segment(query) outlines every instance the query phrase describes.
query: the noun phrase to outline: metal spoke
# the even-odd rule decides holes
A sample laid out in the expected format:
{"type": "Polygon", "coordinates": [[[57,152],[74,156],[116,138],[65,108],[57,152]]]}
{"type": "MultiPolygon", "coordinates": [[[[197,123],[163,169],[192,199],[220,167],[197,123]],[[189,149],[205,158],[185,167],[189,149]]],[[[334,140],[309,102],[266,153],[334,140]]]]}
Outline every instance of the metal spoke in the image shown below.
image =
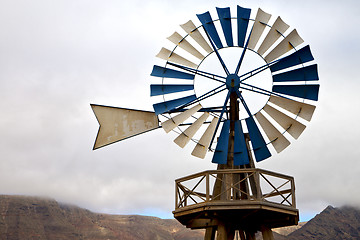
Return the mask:
{"type": "Polygon", "coordinates": [[[215,137],[217,131],[220,124],[221,120],[226,108],[227,108],[227,104],[230,98],[230,91],[229,91],[226,98],[223,106],[222,111],[220,115],[219,120],[217,123],[215,130],[209,145],[209,149],[210,149],[215,137]]]}
{"type": "Polygon", "coordinates": [[[239,90],[237,89],[236,88],[236,92],[240,100],[244,107],[250,118],[252,118],[252,116],[251,112],[246,103],[239,90]]]}
{"type": "Polygon", "coordinates": [[[244,77],[246,78],[240,80],[240,82],[242,82],[259,73],[269,68],[274,64],[278,62],[280,60],[276,60],[272,62],[264,65],[248,72],[244,74],[243,74],[239,77],[241,78],[247,75],[251,75],[247,77],[244,77]]]}
{"type": "Polygon", "coordinates": [[[216,54],[216,55],[218,58],[226,74],[229,75],[230,73],[225,64],[218,51],[217,50],[217,49],[209,35],[205,28],[203,28],[203,29],[206,34],[208,38],[210,43],[211,43],[213,49],[216,54]]]}
{"type": "Polygon", "coordinates": [[[221,89],[219,88],[224,87],[224,85],[222,85],[218,87],[211,90],[204,94],[192,101],[184,105],[177,109],[172,110],[174,111],[168,111],[171,112],[176,112],[180,109],[182,109],[186,107],[202,100],[206,99],[219,93],[227,89],[225,88],[221,89]]]}
{"type": "Polygon", "coordinates": [[[250,32],[250,33],[247,39],[247,41],[244,47],[239,61],[235,72],[236,76],[238,74],[243,60],[245,55],[246,50],[251,36],[252,30],[252,28],[250,32]]]}
{"type": "Polygon", "coordinates": [[[249,84],[243,83],[240,84],[243,85],[253,88],[251,89],[240,86],[240,88],[246,90],[254,92],[265,95],[269,96],[273,95],[283,98],[292,100],[290,98],[286,97],[283,96],[283,95],[270,91],[249,84]],[[257,90],[254,90],[255,89],[257,90]]]}
{"type": "Polygon", "coordinates": [[[204,77],[217,81],[223,83],[225,83],[225,81],[219,80],[222,79],[226,79],[226,77],[225,77],[210,73],[196,69],[191,68],[177,64],[171,62],[167,62],[167,64],[168,64],[175,67],[179,68],[192,73],[197,74],[204,77]],[[221,78],[220,79],[216,79],[219,78],[221,78]]]}

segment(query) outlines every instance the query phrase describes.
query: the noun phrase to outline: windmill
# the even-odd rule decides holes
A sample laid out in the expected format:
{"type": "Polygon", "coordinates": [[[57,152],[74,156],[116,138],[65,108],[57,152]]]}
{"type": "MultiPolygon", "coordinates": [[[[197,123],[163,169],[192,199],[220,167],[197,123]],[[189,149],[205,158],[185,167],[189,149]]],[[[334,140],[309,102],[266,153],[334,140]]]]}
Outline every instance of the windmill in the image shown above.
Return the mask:
{"type": "Polygon", "coordinates": [[[167,133],[172,131],[179,134],[173,141],[182,148],[193,145],[192,155],[203,159],[208,152],[213,152],[212,162],[217,164],[217,169],[194,174],[176,180],[176,200],[174,217],[184,225],[193,229],[205,229],[205,239],[255,239],[255,232],[261,231],[264,239],[273,239],[272,228],[298,224],[299,215],[295,201],[295,187],[293,177],[256,168],[254,163],[268,159],[275,152],[279,153],[291,144],[290,140],[297,139],[305,129],[305,124],[310,121],[315,109],[314,102],[318,100],[319,80],[317,67],[308,45],[302,46],[303,40],[295,29],[291,29],[280,17],[274,18],[259,8],[254,19],[250,18],[251,10],[237,6],[235,16],[231,16],[231,8],[216,8],[216,13],[211,15],[209,11],[196,16],[200,23],[198,27],[191,20],[181,25],[182,34],[175,32],[168,38],[174,45],[172,49],[162,48],[156,56],[165,61],[164,66],[154,65],[151,73],[154,83],[150,85],[151,96],[155,101],[153,112],[97,105],[91,105],[100,125],[99,131],[94,145],[95,149],[162,127],[167,133]]]}

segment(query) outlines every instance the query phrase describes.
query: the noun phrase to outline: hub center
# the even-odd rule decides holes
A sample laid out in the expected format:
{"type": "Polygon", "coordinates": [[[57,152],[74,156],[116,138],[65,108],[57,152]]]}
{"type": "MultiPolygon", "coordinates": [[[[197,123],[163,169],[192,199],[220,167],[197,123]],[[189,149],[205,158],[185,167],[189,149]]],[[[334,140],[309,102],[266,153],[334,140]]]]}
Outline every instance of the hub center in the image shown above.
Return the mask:
{"type": "Polygon", "coordinates": [[[226,87],[230,90],[234,91],[240,87],[240,80],[239,76],[238,76],[235,74],[229,74],[226,79],[226,87]]]}

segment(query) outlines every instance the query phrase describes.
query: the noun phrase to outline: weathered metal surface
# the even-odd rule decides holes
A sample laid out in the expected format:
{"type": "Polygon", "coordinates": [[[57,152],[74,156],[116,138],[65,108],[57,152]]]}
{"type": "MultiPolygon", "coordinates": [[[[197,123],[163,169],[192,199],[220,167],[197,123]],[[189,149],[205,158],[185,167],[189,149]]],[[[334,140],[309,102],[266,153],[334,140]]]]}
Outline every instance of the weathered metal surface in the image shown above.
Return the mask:
{"type": "Polygon", "coordinates": [[[187,145],[187,144],[192,138],[202,125],[206,120],[208,118],[209,114],[208,112],[204,112],[200,118],[199,118],[192,124],[183,132],[177,137],[174,141],[177,145],[183,148],[187,145]]]}
{"type": "Polygon", "coordinates": [[[278,129],[274,127],[274,125],[260,112],[258,112],[255,116],[268,138],[271,142],[277,153],[279,153],[284,150],[284,149],[290,145],[290,143],[278,129]]]}
{"type": "Polygon", "coordinates": [[[185,39],[178,33],[176,32],[174,32],[168,39],[176,45],[177,45],[185,50],[189,53],[201,60],[204,58],[204,55],[203,55],[196,49],[185,39]]]}
{"type": "Polygon", "coordinates": [[[186,33],[188,33],[190,37],[192,37],[207,53],[211,53],[213,51],[209,44],[208,43],[204,38],[200,32],[191,20],[190,20],[184,24],[180,25],[186,33]]]}
{"type": "Polygon", "coordinates": [[[254,24],[252,29],[251,34],[247,48],[254,50],[262,34],[265,29],[266,25],[270,19],[271,18],[271,14],[269,14],[263,11],[259,8],[256,16],[254,24]]]}
{"type": "Polygon", "coordinates": [[[206,153],[209,147],[212,137],[214,134],[217,123],[219,120],[219,118],[214,117],[213,119],[198,142],[192,152],[191,155],[201,158],[205,158],[206,153]]]}
{"type": "Polygon", "coordinates": [[[257,51],[259,54],[263,56],[266,51],[280,38],[289,27],[280,17],[278,17],[268,33],[257,51]]]}
{"type": "Polygon", "coordinates": [[[162,48],[158,54],[155,56],[162,59],[168,61],[184,65],[192,68],[196,68],[197,66],[196,64],[177,54],[165,48],[162,48]]]}
{"type": "Polygon", "coordinates": [[[267,63],[269,63],[274,60],[291,50],[292,50],[299,45],[305,41],[299,36],[295,28],[291,33],[287,36],[264,58],[267,63]]]}
{"type": "Polygon", "coordinates": [[[97,105],[92,104],[91,106],[94,113],[100,125],[93,149],[97,149],[110,144],[116,142],[123,140],[127,138],[141,134],[159,127],[159,121],[155,113],[151,112],[129,109],[97,105]]]}
{"type": "Polygon", "coordinates": [[[178,126],[186,120],[191,117],[191,115],[195,113],[201,109],[201,105],[199,104],[189,109],[184,112],[182,112],[173,117],[162,123],[162,127],[165,131],[167,133],[174,129],[174,128],[178,126]]]}
{"type": "Polygon", "coordinates": [[[263,109],[266,113],[270,115],[277,123],[293,137],[296,139],[300,136],[303,131],[305,130],[306,126],[294,119],[274,108],[267,104],[263,109]]]}
{"type": "Polygon", "coordinates": [[[271,96],[268,101],[294,114],[308,121],[310,121],[314,112],[316,107],[312,105],[297,101],[279,97],[275,96],[271,96]]]}

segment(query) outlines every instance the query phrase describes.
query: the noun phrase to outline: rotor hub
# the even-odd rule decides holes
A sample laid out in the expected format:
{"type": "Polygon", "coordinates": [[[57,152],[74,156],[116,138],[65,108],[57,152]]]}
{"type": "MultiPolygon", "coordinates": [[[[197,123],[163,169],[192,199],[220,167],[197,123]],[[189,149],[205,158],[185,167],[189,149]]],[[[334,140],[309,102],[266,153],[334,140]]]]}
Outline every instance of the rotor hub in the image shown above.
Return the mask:
{"type": "Polygon", "coordinates": [[[240,79],[238,75],[236,74],[229,74],[226,79],[226,85],[227,89],[229,89],[231,91],[236,91],[234,90],[239,89],[240,85],[240,79]]]}

